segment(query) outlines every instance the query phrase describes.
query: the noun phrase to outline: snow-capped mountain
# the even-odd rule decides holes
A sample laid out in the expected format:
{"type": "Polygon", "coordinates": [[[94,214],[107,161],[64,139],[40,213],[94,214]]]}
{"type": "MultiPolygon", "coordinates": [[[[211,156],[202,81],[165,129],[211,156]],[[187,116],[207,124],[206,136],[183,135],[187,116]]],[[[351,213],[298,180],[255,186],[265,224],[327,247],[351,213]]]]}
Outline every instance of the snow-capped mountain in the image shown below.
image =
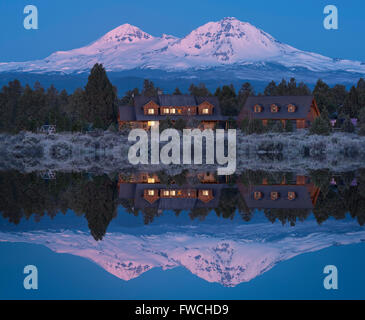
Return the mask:
{"type": "Polygon", "coordinates": [[[233,226],[228,224],[204,225],[193,227],[151,226],[147,229],[142,228],[137,232],[120,231],[108,233],[103,241],[97,242],[86,232],[77,230],[50,231],[46,230],[19,232],[0,232],[0,241],[13,242],[24,242],[43,245],[58,253],[67,253],[89,259],[120,279],[130,280],[139,276],[145,272],[154,268],[170,269],[176,267],[184,267],[197,276],[209,282],[215,282],[231,287],[251,280],[269,270],[281,262],[301,254],[315,251],[335,245],[343,245],[365,241],[365,230],[354,222],[329,221],[320,226],[314,221],[306,221],[294,227],[284,227],[280,224],[259,223],[233,226]]]}
{"type": "Polygon", "coordinates": [[[206,70],[213,68],[220,68],[220,70],[229,70],[231,77],[241,77],[240,70],[245,70],[246,77],[260,78],[260,73],[270,71],[274,74],[281,69],[281,76],[285,76],[289,72],[296,74],[307,72],[337,72],[346,73],[348,78],[352,74],[361,75],[365,74],[365,63],[354,61],[329,58],[318,54],[299,50],[289,45],[280,42],[267,33],[246,22],[242,22],[229,16],[217,22],[210,22],[194,30],[182,39],[167,35],[155,37],[132,25],[124,24],[111,31],[96,41],[84,47],[68,51],[58,51],[43,60],[20,62],[0,63],[0,72],[25,72],[46,73],[50,72],[73,73],[87,72],[96,63],[102,63],[108,71],[114,71],[118,72],[135,69],[148,70],[161,70],[170,72],[206,70]],[[247,74],[247,68],[257,74],[247,74]],[[232,67],[235,71],[232,75],[232,67]]]}

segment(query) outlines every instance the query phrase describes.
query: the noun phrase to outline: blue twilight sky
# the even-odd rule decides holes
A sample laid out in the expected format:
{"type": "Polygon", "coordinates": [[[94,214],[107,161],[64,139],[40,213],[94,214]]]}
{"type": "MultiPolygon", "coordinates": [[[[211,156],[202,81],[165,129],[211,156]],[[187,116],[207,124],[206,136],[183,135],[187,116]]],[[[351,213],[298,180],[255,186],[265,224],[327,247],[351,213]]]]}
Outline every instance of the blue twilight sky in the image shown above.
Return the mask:
{"type": "Polygon", "coordinates": [[[182,1],[160,0],[137,0],[131,1],[115,0],[0,0],[0,61],[21,61],[44,58],[56,50],[67,50],[86,45],[117,26],[128,22],[155,36],[165,33],[181,37],[208,21],[217,21],[227,16],[233,16],[241,20],[246,21],[262,29],[281,41],[303,50],[312,51],[335,58],[345,58],[365,61],[365,44],[363,31],[365,27],[365,0],[313,0],[299,1],[279,0],[273,1],[253,0],[227,0],[223,1],[211,0],[186,0],[182,1]],[[39,30],[25,30],[23,26],[23,8],[29,4],[37,5],[39,12],[39,30]],[[336,5],[339,11],[339,30],[325,30],[323,26],[323,8],[329,4],[336,5]]]}

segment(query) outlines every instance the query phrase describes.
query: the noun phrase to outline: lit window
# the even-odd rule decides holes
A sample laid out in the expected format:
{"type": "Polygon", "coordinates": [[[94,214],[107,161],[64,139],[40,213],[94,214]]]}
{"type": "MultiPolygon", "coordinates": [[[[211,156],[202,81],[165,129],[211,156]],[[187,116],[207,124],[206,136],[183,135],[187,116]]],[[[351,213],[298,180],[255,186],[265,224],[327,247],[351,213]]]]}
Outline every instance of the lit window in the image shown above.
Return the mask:
{"type": "Polygon", "coordinates": [[[263,195],[262,192],[258,191],[255,191],[254,194],[254,199],[256,200],[260,200],[261,199],[263,195]]]}
{"type": "Polygon", "coordinates": [[[278,112],[279,111],[279,107],[277,105],[273,104],[272,106],[271,104],[271,112],[274,113],[278,112]]]}
{"type": "Polygon", "coordinates": [[[156,125],[158,123],[155,121],[148,121],[148,126],[151,127],[156,125]]]}
{"type": "Polygon", "coordinates": [[[166,190],[163,192],[164,196],[169,196],[169,194],[170,194],[168,190],[166,190]]]}
{"type": "Polygon", "coordinates": [[[155,110],[151,108],[149,109],[148,110],[148,114],[155,114],[155,110]]]}
{"type": "Polygon", "coordinates": [[[170,111],[171,114],[175,114],[176,113],[176,109],[174,108],[173,107],[170,111]]]}
{"type": "Polygon", "coordinates": [[[261,107],[263,106],[257,105],[254,106],[254,111],[255,113],[259,113],[262,112],[263,108],[261,107]]]}
{"type": "Polygon", "coordinates": [[[170,193],[171,196],[175,196],[176,195],[176,191],[175,190],[171,190],[170,193]]]}
{"type": "Polygon", "coordinates": [[[203,190],[202,192],[203,196],[209,196],[209,191],[207,190],[203,190]]]}
{"type": "Polygon", "coordinates": [[[209,114],[209,109],[208,108],[204,108],[203,110],[202,108],[202,114],[209,114]]]}
{"type": "Polygon", "coordinates": [[[289,191],[288,194],[288,200],[293,200],[297,197],[296,196],[295,192],[291,191],[289,191]]]}
{"type": "Polygon", "coordinates": [[[164,114],[169,114],[169,109],[168,108],[164,108],[164,114]]]}
{"type": "Polygon", "coordinates": [[[289,104],[288,107],[288,112],[292,113],[296,111],[296,106],[292,104],[289,104]]]}
{"type": "Polygon", "coordinates": [[[279,193],[275,191],[273,192],[271,192],[270,195],[271,200],[277,200],[279,197],[279,193]]]}
{"type": "Polygon", "coordinates": [[[148,195],[150,196],[154,196],[154,190],[148,190],[148,195]]]}
{"type": "Polygon", "coordinates": [[[148,178],[148,183],[152,183],[150,184],[155,183],[155,179],[153,178],[148,178]]]}

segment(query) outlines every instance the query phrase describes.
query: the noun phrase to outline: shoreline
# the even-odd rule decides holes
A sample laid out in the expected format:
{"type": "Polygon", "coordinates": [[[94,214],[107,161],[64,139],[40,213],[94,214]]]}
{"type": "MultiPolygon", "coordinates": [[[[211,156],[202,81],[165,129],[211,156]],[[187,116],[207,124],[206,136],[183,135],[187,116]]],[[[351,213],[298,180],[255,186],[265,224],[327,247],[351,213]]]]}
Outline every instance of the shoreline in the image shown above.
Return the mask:
{"type": "MultiPolygon", "coordinates": [[[[134,165],[130,164],[127,157],[129,148],[133,143],[128,142],[128,134],[105,131],[101,133],[86,134],[80,133],[59,133],[52,135],[39,134],[24,132],[15,135],[7,134],[0,134],[0,171],[15,170],[23,172],[29,172],[46,170],[63,171],[82,171],[108,173],[122,171],[145,170],[149,172],[163,170],[173,173],[188,169],[194,171],[209,171],[216,170],[219,165],[183,165],[134,165]]],[[[336,132],[327,136],[309,135],[306,130],[301,130],[294,133],[271,133],[246,135],[237,130],[236,142],[237,146],[236,157],[236,173],[246,170],[289,171],[305,173],[310,170],[327,169],[338,172],[354,170],[365,167],[365,137],[350,133],[336,132]]]]}

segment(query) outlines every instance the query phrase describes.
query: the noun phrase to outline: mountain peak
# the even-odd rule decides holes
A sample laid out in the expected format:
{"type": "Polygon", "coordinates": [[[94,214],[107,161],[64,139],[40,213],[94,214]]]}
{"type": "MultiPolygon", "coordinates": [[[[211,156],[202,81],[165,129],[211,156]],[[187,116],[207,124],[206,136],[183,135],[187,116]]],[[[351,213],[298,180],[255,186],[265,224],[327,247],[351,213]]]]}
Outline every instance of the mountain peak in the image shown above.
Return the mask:
{"type": "Polygon", "coordinates": [[[289,48],[288,46],[284,47],[270,35],[250,24],[239,20],[233,17],[226,17],[219,21],[213,22],[209,22],[194,30],[187,36],[181,40],[181,45],[185,50],[187,54],[192,56],[203,55],[212,57],[217,61],[221,63],[233,63],[238,61],[277,56],[281,51],[289,48]]]}
{"type": "Polygon", "coordinates": [[[105,42],[114,42],[112,43],[119,42],[130,43],[137,42],[142,40],[146,40],[153,39],[153,36],[143,31],[139,28],[130,24],[126,23],[112,30],[103,36],[100,40],[104,41],[105,42]]]}

